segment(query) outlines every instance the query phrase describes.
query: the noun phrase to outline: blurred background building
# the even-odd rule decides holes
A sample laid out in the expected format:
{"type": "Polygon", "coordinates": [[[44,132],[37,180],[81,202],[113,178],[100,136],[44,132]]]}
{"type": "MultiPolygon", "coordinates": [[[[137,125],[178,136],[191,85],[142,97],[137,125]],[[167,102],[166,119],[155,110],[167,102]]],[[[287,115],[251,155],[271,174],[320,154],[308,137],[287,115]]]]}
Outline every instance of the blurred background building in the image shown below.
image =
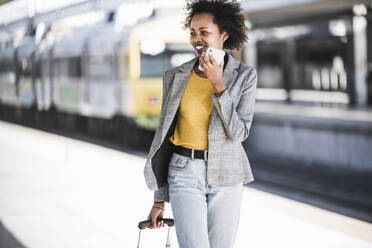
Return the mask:
{"type": "MultiPolygon", "coordinates": [[[[240,51],[227,51],[238,59],[257,68],[258,82],[254,120],[250,135],[244,145],[257,179],[270,191],[372,222],[372,83],[372,2],[368,0],[246,0],[241,2],[246,14],[249,40],[240,51]],[[322,198],[334,204],[325,204],[322,198]]],[[[196,56],[188,40],[188,31],[182,29],[184,1],[67,0],[61,1],[31,0],[0,1],[0,119],[45,130],[84,135],[146,152],[149,148],[160,117],[162,92],[162,78],[164,71],[181,64],[196,56]]]]}

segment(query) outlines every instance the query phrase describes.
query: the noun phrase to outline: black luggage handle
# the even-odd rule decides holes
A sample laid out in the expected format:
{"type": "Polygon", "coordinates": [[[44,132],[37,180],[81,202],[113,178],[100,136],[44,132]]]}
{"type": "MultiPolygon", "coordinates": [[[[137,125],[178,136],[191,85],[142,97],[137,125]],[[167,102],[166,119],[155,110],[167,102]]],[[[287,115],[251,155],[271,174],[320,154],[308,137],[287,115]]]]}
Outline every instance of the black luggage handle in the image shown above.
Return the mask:
{"type": "MultiPolygon", "coordinates": [[[[170,229],[173,225],[174,227],[174,219],[164,218],[165,219],[157,217],[157,222],[162,221],[164,221],[168,226],[168,230],[166,247],[168,248],[171,247],[170,236],[170,229]]],[[[148,227],[152,226],[152,220],[147,220],[139,222],[138,227],[140,229],[139,231],[139,235],[137,248],[141,248],[141,234],[142,230],[148,227]]]]}
{"type": "MultiPolygon", "coordinates": [[[[147,220],[139,222],[138,227],[138,228],[142,230],[148,227],[152,226],[152,220],[147,220]]],[[[163,221],[170,227],[174,226],[174,219],[166,218],[163,219],[158,217],[157,220],[157,222],[163,221]]]]}

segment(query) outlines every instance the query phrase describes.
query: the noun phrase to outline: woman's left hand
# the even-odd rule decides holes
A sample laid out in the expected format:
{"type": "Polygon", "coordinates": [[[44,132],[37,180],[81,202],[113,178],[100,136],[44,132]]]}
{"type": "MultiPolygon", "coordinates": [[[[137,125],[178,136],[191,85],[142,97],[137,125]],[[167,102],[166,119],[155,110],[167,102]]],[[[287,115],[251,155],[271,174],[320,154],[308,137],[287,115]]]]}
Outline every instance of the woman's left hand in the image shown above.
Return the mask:
{"type": "Polygon", "coordinates": [[[211,54],[210,58],[211,62],[210,63],[207,56],[204,51],[203,53],[199,58],[199,62],[204,71],[204,73],[207,77],[211,83],[217,93],[222,92],[225,88],[225,87],[222,76],[223,76],[224,61],[223,59],[221,63],[219,66],[211,54]]]}

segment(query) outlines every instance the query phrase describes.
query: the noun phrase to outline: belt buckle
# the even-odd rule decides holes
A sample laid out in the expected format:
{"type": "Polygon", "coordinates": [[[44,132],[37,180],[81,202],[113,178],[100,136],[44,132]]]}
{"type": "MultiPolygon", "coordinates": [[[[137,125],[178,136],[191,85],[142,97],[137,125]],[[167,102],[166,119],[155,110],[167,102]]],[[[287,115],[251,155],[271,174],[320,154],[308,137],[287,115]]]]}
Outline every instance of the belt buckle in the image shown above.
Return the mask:
{"type": "Polygon", "coordinates": [[[194,160],[194,149],[191,149],[191,159],[194,160]]]}
{"type": "Polygon", "coordinates": [[[207,161],[208,161],[208,150],[204,150],[204,160],[207,161]]]}

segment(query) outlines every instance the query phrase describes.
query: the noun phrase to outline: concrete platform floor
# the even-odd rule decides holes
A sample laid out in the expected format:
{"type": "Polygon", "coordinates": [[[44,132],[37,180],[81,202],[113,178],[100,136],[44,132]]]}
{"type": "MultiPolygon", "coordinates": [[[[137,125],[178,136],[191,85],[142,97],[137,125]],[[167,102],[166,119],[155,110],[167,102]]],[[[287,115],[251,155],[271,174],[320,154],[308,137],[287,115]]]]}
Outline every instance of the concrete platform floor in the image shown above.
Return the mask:
{"type": "MultiPolygon", "coordinates": [[[[147,189],[143,175],[144,157],[128,154],[99,146],[0,121],[0,248],[99,248],[137,247],[138,232],[137,223],[146,218],[152,204],[153,193],[147,189]]],[[[368,223],[254,189],[248,185],[245,189],[241,215],[240,227],[235,248],[253,247],[258,248],[270,247],[281,248],[372,248],[372,224],[368,223]]],[[[165,247],[166,228],[143,231],[143,248],[165,247]]],[[[171,229],[172,247],[177,247],[174,229],[171,229]]],[[[165,217],[172,217],[170,205],[166,204],[165,217]]]]}

